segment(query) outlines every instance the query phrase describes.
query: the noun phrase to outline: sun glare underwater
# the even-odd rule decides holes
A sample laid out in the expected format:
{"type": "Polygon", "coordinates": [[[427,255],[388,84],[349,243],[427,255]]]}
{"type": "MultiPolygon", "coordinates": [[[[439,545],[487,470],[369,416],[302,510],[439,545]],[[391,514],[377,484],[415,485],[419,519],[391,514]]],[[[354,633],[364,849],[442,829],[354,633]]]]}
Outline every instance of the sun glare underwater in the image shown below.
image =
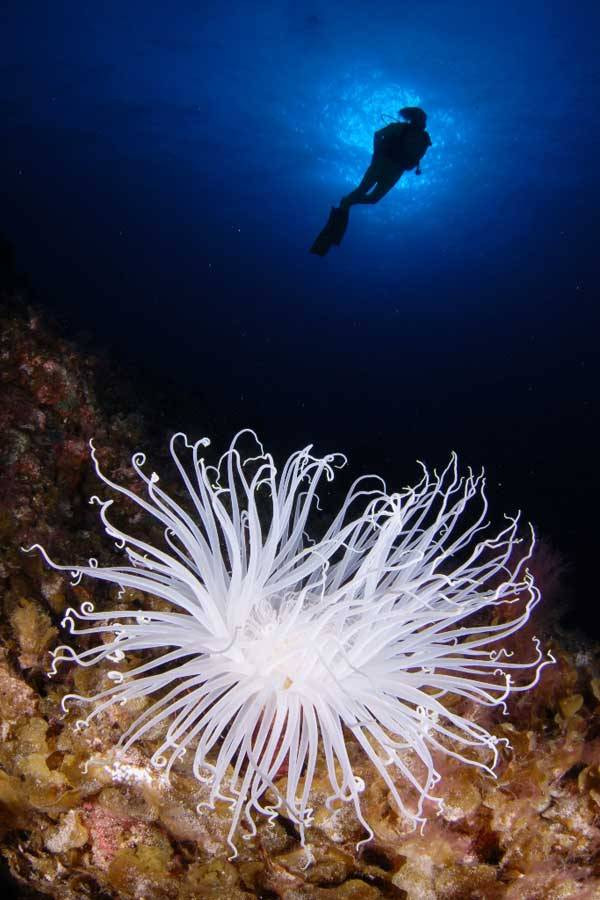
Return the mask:
{"type": "MultiPolygon", "coordinates": [[[[17,97],[4,93],[4,111],[11,130],[34,128],[52,145],[60,134],[69,145],[68,159],[52,158],[53,166],[73,167],[71,181],[84,160],[93,161],[98,182],[97,216],[114,230],[102,239],[126,244],[131,223],[106,214],[100,188],[112,158],[119,159],[126,194],[142,178],[153,202],[154,219],[168,233],[178,229],[173,214],[200,237],[213,273],[224,263],[223,238],[243,269],[264,242],[256,269],[273,268],[273,254],[308,246],[311,232],[330,206],[359,181],[370,158],[373,132],[405,105],[423,105],[433,142],[420,178],[408,173],[382,204],[354,216],[348,242],[380,262],[379,246],[397,239],[402,223],[403,265],[421,267],[423,256],[411,243],[411,228],[419,238],[433,229],[459,228],[454,240],[470,241],[474,226],[489,222],[492,206],[502,206],[526,178],[553,177],[562,147],[549,147],[545,138],[573,101],[568,81],[555,78],[560,36],[551,29],[539,3],[524,20],[517,4],[505,6],[500,29],[496,11],[468,2],[454,8],[451,18],[442,4],[430,3],[399,10],[396,4],[379,4],[377,16],[363,3],[299,5],[291,3],[204,5],[202,11],[184,2],[168,20],[159,4],[150,10],[135,0],[127,5],[106,4],[100,17],[59,6],[33,29],[29,51],[39,70],[45,67],[43,83],[31,83],[31,73],[12,47],[10,28],[6,31],[5,66],[16,78],[17,97]],[[552,106],[548,104],[548,82],[552,83],[552,106]],[[65,52],[61,50],[67,35],[73,35],[65,52]],[[535,67],[528,65],[535,44],[535,67]]],[[[322,274],[307,261],[301,276],[308,291],[322,274]]],[[[21,159],[24,181],[36,177],[21,159]]],[[[521,218],[515,210],[509,217],[513,230],[521,218]]],[[[284,285],[286,273],[274,266],[284,285]]],[[[503,222],[495,226],[502,238],[503,222]]]]}

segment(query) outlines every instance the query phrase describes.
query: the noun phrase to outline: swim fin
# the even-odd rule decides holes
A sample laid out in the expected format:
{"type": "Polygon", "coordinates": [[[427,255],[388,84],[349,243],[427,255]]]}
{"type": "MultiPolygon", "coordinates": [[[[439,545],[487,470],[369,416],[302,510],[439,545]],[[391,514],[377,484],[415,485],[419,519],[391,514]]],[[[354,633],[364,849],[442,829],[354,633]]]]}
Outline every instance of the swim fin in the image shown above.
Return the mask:
{"type": "Polygon", "coordinates": [[[325,256],[331,247],[340,245],[347,228],[349,217],[349,210],[338,207],[332,207],[327,223],[315,240],[311,248],[310,252],[320,256],[325,256]]]}

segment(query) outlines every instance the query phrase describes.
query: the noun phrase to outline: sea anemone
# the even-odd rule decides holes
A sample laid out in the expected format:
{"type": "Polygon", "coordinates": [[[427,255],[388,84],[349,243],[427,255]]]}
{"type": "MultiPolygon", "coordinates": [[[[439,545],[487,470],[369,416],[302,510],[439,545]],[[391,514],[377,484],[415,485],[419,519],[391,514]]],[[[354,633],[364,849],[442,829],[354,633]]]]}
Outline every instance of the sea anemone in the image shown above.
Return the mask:
{"type": "Polygon", "coordinates": [[[87,667],[103,661],[123,662],[127,654],[151,651],[141,664],[107,673],[114,684],[91,698],[69,693],[64,699],[93,704],[85,725],[117,703],[151,697],[144,710],[119,738],[122,752],[146,736],[163,735],[151,762],[167,776],[175,761],[189,751],[195,777],[207,786],[210,807],[222,799],[231,806],[230,847],[242,816],[247,820],[247,838],[257,831],[252,814],[283,815],[295,823],[304,842],[304,828],[312,822],[310,794],[321,747],[331,791],[328,807],[336,801],[351,802],[369,840],[373,833],[360,808],[364,782],[354,773],[348,743],[358,744],[385,783],[399,814],[415,824],[425,822],[425,801],[442,802],[431,793],[439,778],[433,757],[441,753],[493,773],[500,741],[468,715],[468,703],[500,707],[511,693],[532,688],[552,656],[544,657],[535,637],[533,660],[518,663],[502,643],[526,623],[540,595],[525,564],[532,554],[534,535],[519,554],[518,514],[494,537],[485,537],[487,508],[484,474],[459,476],[456,454],[440,474],[425,469],[416,485],[388,495],[383,481],[367,475],[353,482],[337,514],[314,541],[306,535],[309,516],[319,505],[317,486],[347,462],[342,455],[312,456],[312,445],[292,454],[280,473],[252,431],[240,432],[215,467],[202,457],[209,439],[190,444],[184,434],[174,434],[169,448],[189,499],[186,509],[158,486],[159,476],[144,474],[145,455],[138,453],[131,458],[134,470],[145,486],[140,496],[103,475],[92,443],[92,458],[99,478],[164,527],[164,544],[159,547],[123,531],[107,517],[113,501],[95,498],[105,530],[128,559],[120,565],[61,566],[37,545],[50,567],[105,581],[163,600],[143,610],[96,611],[91,602],[67,611],[64,620],[74,635],[99,635],[102,642],[80,652],[63,645],[54,652],[54,667],[63,660],[87,667]],[[515,615],[485,615],[498,604],[513,604],[515,615]],[[532,670],[528,683],[512,681],[515,670],[532,670]],[[253,441],[253,455],[241,456],[241,440],[253,441]],[[192,454],[186,467],[180,457],[181,447],[192,454]]]}

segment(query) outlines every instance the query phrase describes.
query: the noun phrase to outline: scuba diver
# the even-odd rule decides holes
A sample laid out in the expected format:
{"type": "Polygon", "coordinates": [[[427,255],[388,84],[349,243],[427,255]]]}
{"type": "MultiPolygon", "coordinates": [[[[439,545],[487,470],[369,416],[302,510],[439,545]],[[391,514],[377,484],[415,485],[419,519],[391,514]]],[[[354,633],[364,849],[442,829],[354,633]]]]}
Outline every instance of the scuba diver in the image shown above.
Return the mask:
{"type": "Polygon", "coordinates": [[[405,107],[398,112],[404,122],[395,121],[374,133],[373,155],[370,163],[358,187],[341,200],[339,207],[332,207],[328,222],[311,247],[311,252],[317,255],[324,256],[332,246],[339,246],[346,231],[351,206],[358,204],[375,204],[393,188],[405,171],[414,170],[417,175],[421,174],[420,162],[432,143],[426,128],[427,114],[419,107],[405,107]]]}

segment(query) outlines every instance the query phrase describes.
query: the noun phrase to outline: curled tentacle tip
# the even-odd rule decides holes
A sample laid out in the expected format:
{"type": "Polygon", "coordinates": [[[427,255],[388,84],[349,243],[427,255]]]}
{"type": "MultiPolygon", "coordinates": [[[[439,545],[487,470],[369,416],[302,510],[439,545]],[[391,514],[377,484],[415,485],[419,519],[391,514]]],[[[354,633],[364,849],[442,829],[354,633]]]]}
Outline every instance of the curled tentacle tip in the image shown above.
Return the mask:
{"type": "Polygon", "coordinates": [[[40,545],[36,543],[37,544],[33,544],[28,547],[20,547],[20,550],[25,553],[29,553],[36,549],[41,549],[40,545]]]}

